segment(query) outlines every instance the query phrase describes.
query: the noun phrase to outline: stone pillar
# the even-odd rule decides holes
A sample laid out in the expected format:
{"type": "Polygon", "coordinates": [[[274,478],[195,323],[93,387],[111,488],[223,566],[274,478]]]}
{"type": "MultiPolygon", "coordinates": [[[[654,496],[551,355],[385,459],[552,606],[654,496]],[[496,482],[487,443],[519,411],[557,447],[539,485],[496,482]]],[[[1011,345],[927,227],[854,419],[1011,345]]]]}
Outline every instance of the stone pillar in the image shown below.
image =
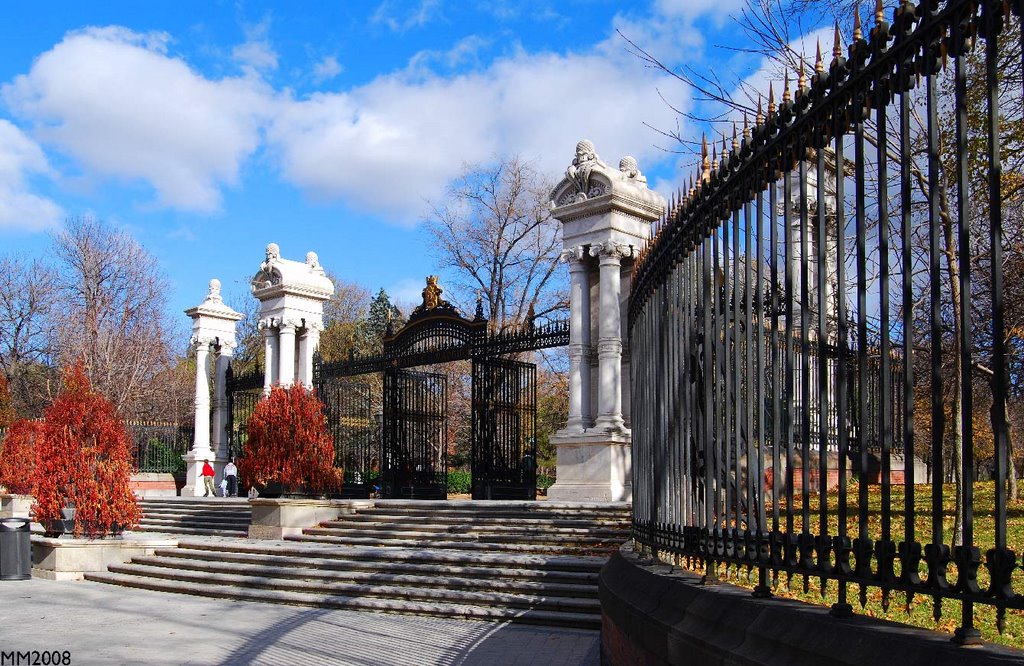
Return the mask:
{"type": "Polygon", "coordinates": [[[273,324],[273,320],[268,319],[260,322],[259,327],[262,331],[264,338],[265,351],[264,370],[264,395],[269,394],[272,386],[278,382],[278,352],[277,354],[278,342],[277,331],[273,324]]]}
{"type": "Polygon", "coordinates": [[[236,323],[244,317],[226,305],[220,297],[220,280],[212,279],[209,284],[210,292],[201,304],[184,312],[193,320],[193,334],[192,341],[196,346],[195,424],[193,448],[183,457],[187,463],[186,482],[181,495],[202,495],[204,488],[200,474],[204,462],[209,461],[218,472],[226,460],[226,437],[225,428],[227,419],[226,370],[236,344],[236,323]],[[213,430],[211,438],[211,412],[209,379],[211,362],[209,352],[211,345],[216,349],[213,412],[212,416],[213,430]]]}
{"type": "Polygon", "coordinates": [[[185,457],[187,464],[186,484],[182,491],[182,495],[194,496],[202,494],[204,484],[200,475],[203,463],[214,459],[210,441],[210,429],[211,421],[209,376],[210,372],[210,363],[209,354],[210,340],[204,337],[194,336],[192,342],[196,350],[196,369],[194,407],[194,425],[193,444],[189,452],[185,457]]]}
{"type": "Polygon", "coordinates": [[[651,236],[651,223],[663,215],[666,201],[649,187],[634,158],[625,156],[616,167],[601,161],[592,143],[583,139],[576,146],[576,153],[563,179],[551,193],[552,216],[561,222],[565,249],[562,257],[569,265],[571,283],[570,300],[570,411],[566,426],[551,438],[557,449],[557,480],[547,495],[554,501],[631,501],[631,436],[623,412],[630,386],[624,365],[622,274],[631,268],[629,261],[651,236]],[[592,380],[592,330],[596,331],[598,363],[596,377],[592,380]],[[596,382],[596,410],[591,403],[592,382],[596,382]],[[591,295],[596,288],[597,301],[592,306],[591,295]]]}
{"type": "Polygon", "coordinates": [[[308,388],[312,388],[313,382],[313,356],[318,347],[319,343],[320,329],[315,325],[311,325],[306,328],[305,333],[299,338],[299,381],[308,388]]]}
{"type": "Polygon", "coordinates": [[[282,321],[279,327],[279,345],[278,356],[279,360],[278,381],[282,386],[287,387],[292,385],[295,379],[296,325],[291,321],[282,321]]]}
{"type": "Polygon", "coordinates": [[[589,365],[590,343],[590,304],[588,268],[584,260],[586,255],[583,246],[577,246],[563,251],[561,258],[569,265],[570,279],[570,339],[568,352],[570,361],[569,378],[569,412],[563,434],[582,433],[590,424],[590,369],[589,365]]]}
{"type": "Polygon", "coordinates": [[[196,348],[195,414],[194,427],[194,440],[192,451],[198,455],[212,453],[210,445],[210,389],[209,385],[210,365],[209,351],[210,341],[203,339],[198,339],[194,341],[196,348]]]}
{"type": "Polygon", "coordinates": [[[228,455],[226,426],[227,422],[227,409],[228,403],[226,389],[226,374],[228,366],[233,356],[235,345],[233,341],[221,340],[217,348],[214,371],[214,398],[212,448],[218,460],[226,459],[228,455]]]}
{"type": "Polygon", "coordinates": [[[599,286],[600,300],[598,354],[599,366],[598,412],[595,424],[596,429],[617,433],[625,433],[625,426],[622,414],[622,353],[620,301],[621,295],[621,260],[632,255],[631,247],[613,242],[591,246],[590,254],[599,258],[600,272],[599,286]]]}

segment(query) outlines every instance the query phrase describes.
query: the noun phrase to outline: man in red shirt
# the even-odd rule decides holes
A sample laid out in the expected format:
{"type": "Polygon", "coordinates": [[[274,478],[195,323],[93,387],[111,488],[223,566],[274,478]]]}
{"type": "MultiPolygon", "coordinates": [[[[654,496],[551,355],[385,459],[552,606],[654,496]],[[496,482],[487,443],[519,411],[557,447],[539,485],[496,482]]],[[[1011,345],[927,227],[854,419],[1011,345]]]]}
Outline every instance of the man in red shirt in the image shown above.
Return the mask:
{"type": "Polygon", "coordinates": [[[205,492],[204,497],[212,495],[216,496],[214,484],[215,471],[208,460],[204,462],[201,474],[204,480],[205,488],[205,492]]]}

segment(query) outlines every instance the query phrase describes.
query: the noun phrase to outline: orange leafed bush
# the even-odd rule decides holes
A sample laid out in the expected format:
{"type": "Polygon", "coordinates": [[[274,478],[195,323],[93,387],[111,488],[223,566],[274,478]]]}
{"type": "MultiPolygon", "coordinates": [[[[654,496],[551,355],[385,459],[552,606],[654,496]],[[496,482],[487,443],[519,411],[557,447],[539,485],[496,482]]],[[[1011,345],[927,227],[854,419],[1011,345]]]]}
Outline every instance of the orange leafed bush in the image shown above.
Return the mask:
{"type": "Polygon", "coordinates": [[[36,503],[34,507],[36,519],[43,524],[61,517],[60,509],[73,504],[76,509],[75,522],[75,536],[97,537],[134,527],[142,516],[129,484],[132,467],[130,440],[123,423],[118,417],[112,404],[103,396],[93,391],[80,362],[63,372],[61,392],[44,413],[44,435],[36,445],[36,503]]]}
{"type": "Polygon", "coordinates": [[[9,493],[30,495],[35,493],[35,452],[37,444],[43,435],[44,429],[44,422],[21,419],[13,423],[8,429],[0,449],[0,486],[4,486],[9,493]]]}
{"type": "Polygon", "coordinates": [[[300,486],[307,492],[329,492],[339,489],[342,478],[341,470],[333,467],[334,455],[333,441],[327,430],[321,403],[314,393],[299,384],[288,388],[274,387],[268,397],[259,402],[248,422],[248,439],[239,460],[239,471],[243,479],[260,486],[272,481],[291,486],[300,486]]]}

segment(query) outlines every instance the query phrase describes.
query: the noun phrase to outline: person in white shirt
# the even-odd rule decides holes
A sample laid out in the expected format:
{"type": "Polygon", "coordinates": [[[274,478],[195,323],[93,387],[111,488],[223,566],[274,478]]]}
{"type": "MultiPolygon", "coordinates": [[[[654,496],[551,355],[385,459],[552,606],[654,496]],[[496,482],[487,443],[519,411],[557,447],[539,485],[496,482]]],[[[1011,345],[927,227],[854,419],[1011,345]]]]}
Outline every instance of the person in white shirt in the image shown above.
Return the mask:
{"type": "Polygon", "coordinates": [[[231,458],[225,466],[223,470],[224,477],[227,482],[227,486],[225,496],[236,497],[238,492],[237,473],[237,468],[232,459],[231,458]]]}

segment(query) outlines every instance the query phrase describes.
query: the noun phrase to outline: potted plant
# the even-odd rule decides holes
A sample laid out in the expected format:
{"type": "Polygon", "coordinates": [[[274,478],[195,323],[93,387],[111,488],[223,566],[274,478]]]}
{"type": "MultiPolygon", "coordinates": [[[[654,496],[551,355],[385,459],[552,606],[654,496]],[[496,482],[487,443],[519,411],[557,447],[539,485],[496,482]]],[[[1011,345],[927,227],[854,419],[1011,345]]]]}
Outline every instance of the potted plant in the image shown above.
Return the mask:
{"type": "Polygon", "coordinates": [[[239,473],[245,482],[256,486],[263,497],[315,497],[334,493],[340,490],[343,480],[343,469],[332,466],[335,456],[332,437],[328,433],[321,403],[314,393],[299,384],[288,388],[273,387],[269,396],[258,404],[248,422],[248,437],[245,448],[238,461],[239,473]]]}
{"type": "Polygon", "coordinates": [[[22,419],[14,422],[7,430],[0,451],[0,486],[4,486],[4,492],[0,496],[0,516],[21,517],[28,517],[35,490],[35,449],[43,431],[43,422],[22,419]]]}
{"type": "Polygon", "coordinates": [[[67,533],[69,528],[76,537],[84,536],[94,538],[115,534],[138,523],[141,513],[129,483],[132,467],[130,439],[112,404],[92,389],[80,361],[63,373],[61,392],[44,413],[44,431],[35,449],[36,493],[35,516],[49,531],[67,533]]]}

